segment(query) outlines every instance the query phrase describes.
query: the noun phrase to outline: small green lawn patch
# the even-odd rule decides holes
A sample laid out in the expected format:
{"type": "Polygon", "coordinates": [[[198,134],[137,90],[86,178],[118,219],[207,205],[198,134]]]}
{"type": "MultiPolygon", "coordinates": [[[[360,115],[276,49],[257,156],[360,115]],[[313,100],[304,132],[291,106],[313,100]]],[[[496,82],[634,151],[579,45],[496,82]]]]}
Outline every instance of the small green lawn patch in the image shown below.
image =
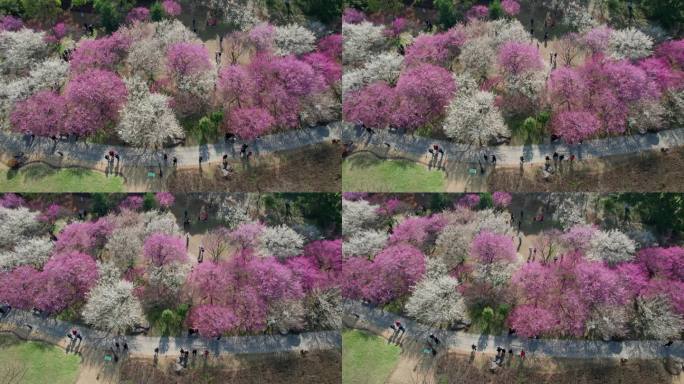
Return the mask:
{"type": "Polygon", "coordinates": [[[0,192],[114,192],[124,192],[123,178],[114,176],[108,177],[104,174],[94,170],[75,168],[54,169],[44,164],[32,164],[21,168],[17,171],[13,170],[0,170],[0,192]]]}
{"type": "Polygon", "coordinates": [[[59,384],[73,384],[77,379],[79,368],[80,358],[73,354],[66,354],[59,348],[45,343],[28,341],[30,342],[0,343],[4,347],[0,356],[0,374],[4,368],[16,374],[16,378],[22,377],[16,382],[23,384],[40,384],[44,383],[59,384]]]}
{"type": "Polygon", "coordinates": [[[445,190],[445,174],[439,170],[430,170],[424,165],[405,160],[384,160],[367,153],[356,153],[343,162],[342,171],[342,183],[343,191],[388,192],[440,192],[445,190]]]}
{"type": "Polygon", "coordinates": [[[342,384],[383,384],[398,362],[401,350],[398,346],[389,343],[384,339],[366,332],[357,330],[345,330],[342,334],[343,353],[342,358],[342,384]]]}

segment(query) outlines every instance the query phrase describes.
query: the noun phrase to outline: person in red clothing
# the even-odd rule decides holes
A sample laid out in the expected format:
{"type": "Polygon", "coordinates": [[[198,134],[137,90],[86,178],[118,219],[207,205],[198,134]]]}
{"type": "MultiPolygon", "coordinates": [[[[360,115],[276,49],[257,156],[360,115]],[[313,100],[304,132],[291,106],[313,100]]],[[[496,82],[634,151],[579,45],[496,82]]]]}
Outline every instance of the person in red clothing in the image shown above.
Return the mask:
{"type": "Polygon", "coordinates": [[[520,354],[520,358],[523,360],[524,360],[526,355],[524,350],[521,350],[520,354]]]}

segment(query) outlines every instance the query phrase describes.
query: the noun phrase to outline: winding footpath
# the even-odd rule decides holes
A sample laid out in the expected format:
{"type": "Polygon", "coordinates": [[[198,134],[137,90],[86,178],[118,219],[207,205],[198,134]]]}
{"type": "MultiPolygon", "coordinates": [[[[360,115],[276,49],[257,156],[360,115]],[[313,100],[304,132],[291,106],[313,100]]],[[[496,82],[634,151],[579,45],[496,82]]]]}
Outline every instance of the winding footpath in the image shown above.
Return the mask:
{"type": "Polygon", "coordinates": [[[445,157],[447,162],[476,163],[481,159],[483,154],[496,155],[497,159],[497,165],[516,166],[520,165],[520,156],[524,157],[526,163],[545,163],[545,156],[551,156],[555,152],[565,155],[567,160],[573,153],[579,160],[592,159],[620,155],[628,155],[663,148],[672,148],[684,146],[684,128],[673,129],[639,135],[621,136],[584,141],[582,144],[570,145],[561,142],[550,144],[515,146],[504,145],[481,148],[464,144],[393,132],[386,130],[375,130],[375,134],[369,135],[360,127],[347,126],[341,133],[341,139],[345,141],[352,141],[366,148],[375,147],[387,150],[385,143],[390,144],[389,151],[414,157],[428,156],[427,150],[435,144],[445,149],[445,157]]]}
{"type": "MultiPolygon", "coordinates": [[[[337,349],[341,349],[341,337],[338,331],[323,331],[319,332],[307,332],[299,334],[277,335],[266,335],[223,337],[219,340],[196,337],[157,337],[137,335],[133,336],[126,336],[125,340],[128,344],[130,354],[145,357],[154,357],[154,348],[159,348],[159,353],[174,356],[179,354],[181,348],[185,350],[197,349],[200,353],[207,350],[214,355],[225,354],[252,354],[337,349]]],[[[25,311],[14,309],[9,314],[0,319],[0,325],[7,330],[19,331],[23,333],[29,331],[28,323],[32,328],[29,333],[29,338],[36,339],[58,345],[65,345],[68,340],[65,335],[75,328],[82,334],[84,346],[105,351],[113,347],[116,336],[84,326],[51,318],[42,318],[25,311]]],[[[119,343],[123,343],[123,338],[119,338],[119,343]]]]}
{"type": "Polygon", "coordinates": [[[497,346],[512,349],[517,353],[523,348],[528,355],[538,355],[562,358],[617,358],[648,359],[668,357],[675,357],[684,358],[684,343],[678,341],[669,347],[664,347],[664,341],[654,341],[638,340],[618,342],[612,341],[608,342],[589,340],[531,339],[524,339],[504,335],[500,336],[494,336],[471,334],[460,331],[449,331],[433,329],[409,319],[368,306],[357,301],[345,301],[344,307],[345,314],[361,324],[366,323],[386,334],[392,334],[388,326],[398,319],[406,329],[406,337],[419,341],[427,341],[430,334],[434,334],[440,339],[442,347],[457,352],[465,354],[470,353],[472,344],[477,345],[477,351],[494,352],[497,346]]]}

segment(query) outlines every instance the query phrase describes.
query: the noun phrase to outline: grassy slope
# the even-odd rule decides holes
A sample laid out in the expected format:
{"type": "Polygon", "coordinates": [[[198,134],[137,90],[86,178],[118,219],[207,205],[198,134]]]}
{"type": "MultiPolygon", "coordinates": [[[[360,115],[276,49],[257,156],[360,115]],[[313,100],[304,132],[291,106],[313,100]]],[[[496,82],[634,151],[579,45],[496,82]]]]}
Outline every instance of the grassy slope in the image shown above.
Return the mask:
{"type": "Polygon", "coordinates": [[[367,154],[356,154],[342,163],[342,183],[343,191],[388,192],[440,192],[445,190],[445,177],[443,172],[435,170],[429,170],[423,165],[408,161],[398,160],[381,160],[367,154]]]}
{"type": "Polygon", "coordinates": [[[383,384],[394,368],[400,356],[401,349],[381,338],[358,330],[345,330],[342,335],[343,348],[342,365],[342,384],[383,384]]]}
{"type": "Polygon", "coordinates": [[[75,382],[78,375],[80,358],[74,354],[65,355],[64,351],[57,347],[39,342],[10,342],[9,346],[0,342],[1,349],[0,358],[0,367],[12,367],[12,369],[18,369],[23,372],[23,377],[19,382],[23,384],[37,384],[41,383],[62,384],[71,384],[75,382]]]}
{"type": "Polygon", "coordinates": [[[35,164],[21,168],[18,172],[9,170],[0,170],[0,191],[23,192],[120,192],[124,191],[123,180],[119,177],[107,177],[102,173],[90,170],[71,168],[56,170],[44,165],[35,164]]]}

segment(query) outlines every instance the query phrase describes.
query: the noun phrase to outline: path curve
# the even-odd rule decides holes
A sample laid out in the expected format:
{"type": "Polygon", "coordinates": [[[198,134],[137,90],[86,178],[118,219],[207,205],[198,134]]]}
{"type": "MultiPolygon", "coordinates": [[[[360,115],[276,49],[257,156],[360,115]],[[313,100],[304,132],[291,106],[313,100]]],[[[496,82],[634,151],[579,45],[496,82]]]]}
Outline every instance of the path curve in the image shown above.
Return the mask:
{"type": "MultiPolygon", "coordinates": [[[[319,332],[305,332],[300,334],[243,336],[223,337],[219,340],[196,337],[176,337],[126,336],[126,341],[129,346],[129,354],[145,357],[154,357],[154,348],[159,348],[160,354],[179,355],[180,349],[189,350],[196,349],[200,351],[209,350],[213,355],[224,354],[252,354],[286,352],[294,352],[304,350],[325,350],[341,348],[341,337],[339,331],[321,331],[319,332]]],[[[67,340],[66,335],[71,329],[76,328],[83,336],[83,346],[104,350],[109,350],[113,345],[115,336],[110,334],[84,326],[51,318],[42,318],[34,315],[27,311],[13,309],[10,314],[0,319],[0,324],[10,329],[29,330],[26,324],[30,324],[33,328],[29,333],[41,335],[40,340],[59,345],[67,340]]]]}
{"type": "Polygon", "coordinates": [[[633,154],[663,148],[671,148],[684,146],[684,128],[671,129],[640,135],[621,136],[584,141],[582,144],[570,145],[562,143],[515,146],[504,145],[486,147],[482,149],[464,144],[401,133],[394,133],[384,129],[377,129],[374,134],[370,136],[360,127],[347,124],[340,132],[340,138],[346,142],[353,141],[363,147],[377,147],[385,149],[384,143],[389,143],[391,150],[419,157],[428,155],[427,149],[436,144],[445,149],[445,155],[447,163],[451,162],[468,163],[477,163],[484,153],[497,155],[497,165],[510,166],[518,166],[520,162],[520,156],[524,157],[526,163],[544,163],[546,155],[551,157],[554,152],[565,155],[567,160],[572,153],[580,160],[591,159],[612,156],[633,154]]]}
{"type": "Polygon", "coordinates": [[[433,329],[410,319],[372,307],[357,301],[346,300],[342,306],[346,315],[371,324],[375,328],[389,331],[389,325],[399,319],[406,329],[406,336],[415,340],[422,340],[426,341],[429,334],[434,333],[442,342],[442,346],[454,351],[465,354],[470,354],[472,344],[477,345],[478,351],[493,352],[497,346],[514,349],[516,354],[523,348],[528,355],[538,355],[563,358],[621,358],[644,359],[662,358],[671,356],[684,357],[684,343],[677,341],[670,347],[664,347],[664,341],[637,340],[617,342],[613,341],[608,342],[588,340],[534,339],[522,339],[517,337],[480,335],[457,331],[449,331],[433,329]]]}

